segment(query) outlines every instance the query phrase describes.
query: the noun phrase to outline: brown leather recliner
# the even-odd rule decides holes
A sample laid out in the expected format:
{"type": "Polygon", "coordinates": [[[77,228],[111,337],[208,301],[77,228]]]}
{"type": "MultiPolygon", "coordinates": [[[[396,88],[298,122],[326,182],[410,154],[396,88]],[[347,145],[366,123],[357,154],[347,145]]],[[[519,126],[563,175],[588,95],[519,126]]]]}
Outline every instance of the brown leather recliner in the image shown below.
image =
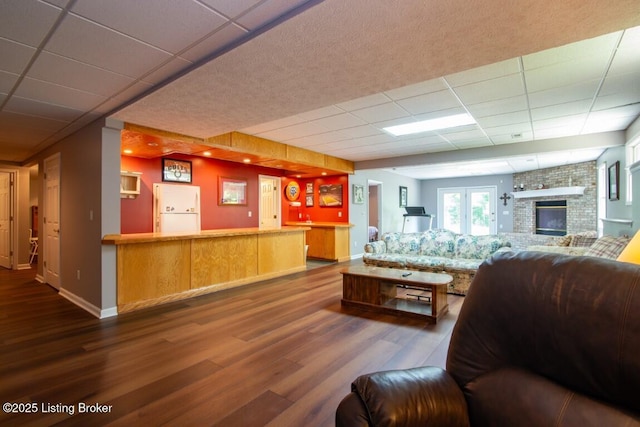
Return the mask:
{"type": "Polygon", "coordinates": [[[445,371],[434,366],[361,375],[352,383],[352,392],[344,398],[337,409],[336,420],[337,426],[543,426],[640,426],[640,266],[603,259],[531,252],[496,255],[481,266],[466,297],[451,338],[445,371]]]}

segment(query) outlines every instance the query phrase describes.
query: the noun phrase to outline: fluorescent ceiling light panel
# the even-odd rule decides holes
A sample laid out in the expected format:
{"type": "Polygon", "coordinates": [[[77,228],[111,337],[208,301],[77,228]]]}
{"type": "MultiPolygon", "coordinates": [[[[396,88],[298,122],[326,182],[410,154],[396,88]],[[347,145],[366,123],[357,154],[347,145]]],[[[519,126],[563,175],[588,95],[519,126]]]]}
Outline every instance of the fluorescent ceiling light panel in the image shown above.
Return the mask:
{"type": "Polygon", "coordinates": [[[383,128],[383,130],[395,136],[400,136],[419,133],[436,130],[453,128],[465,125],[475,124],[477,122],[468,114],[457,114],[459,115],[448,116],[439,118],[393,126],[383,128]]]}

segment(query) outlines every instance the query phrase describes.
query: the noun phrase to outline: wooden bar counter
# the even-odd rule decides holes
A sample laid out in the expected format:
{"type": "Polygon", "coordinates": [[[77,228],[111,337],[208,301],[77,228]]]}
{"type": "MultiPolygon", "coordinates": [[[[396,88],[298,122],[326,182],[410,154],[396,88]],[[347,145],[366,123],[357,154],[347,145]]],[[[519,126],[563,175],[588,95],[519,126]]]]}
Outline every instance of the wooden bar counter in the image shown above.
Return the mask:
{"type": "Polygon", "coordinates": [[[329,260],[341,262],[350,260],[350,229],[354,225],[349,223],[329,222],[289,222],[285,225],[292,226],[305,226],[310,228],[306,233],[306,240],[309,247],[307,257],[313,258],[329,260]]]}
{"type": "Polygon", "coordinates": [[[248,228],[202,231],[198,233],[181,234],[144,233],[136,234],[106,235],[101,242],[107,245],[116,245],[117,271],[117,304],[119,313],[195,296],[306,270],[306,262],[304,254],[305,233],[310,227],[298,226],[286,226],[275,229],[248,228]]]}

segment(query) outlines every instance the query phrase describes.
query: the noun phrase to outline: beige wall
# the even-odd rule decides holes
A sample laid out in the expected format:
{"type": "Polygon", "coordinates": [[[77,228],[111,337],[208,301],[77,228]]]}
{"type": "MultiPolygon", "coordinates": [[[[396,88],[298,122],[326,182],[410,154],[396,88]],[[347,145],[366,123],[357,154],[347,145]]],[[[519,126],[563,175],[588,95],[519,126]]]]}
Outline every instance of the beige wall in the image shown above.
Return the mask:
{"type": "MultiPolygon", "coordinates": [[[[103,307],[102,282],[102,266],[101,262],[102,252],[102,211],[102,136],[103,120],[98,120],[40,153],[35,159],[39,165],[38,186],[42,188],[44,159],[60,152],[61,169],[60,194],[60,231],[60,285],[61,293],[72,296],[75,302],[90,308],[103,309],[109,307],[103,307]]],[[[106,215],[119,214],[119,200],[116,189],[116,204],[107,208],[106,215]]],[[[40,211],[43,211],[43,195],[40,191],[39,198],[40,211]]],[[[42,257],[39,258],[38,273],[42,276],[42,257]]],[[[119,166],[115,165],[112,174],[119,175],[119,166]]],[[[119,144],[116,150],[119,158],[119,144]]]]}

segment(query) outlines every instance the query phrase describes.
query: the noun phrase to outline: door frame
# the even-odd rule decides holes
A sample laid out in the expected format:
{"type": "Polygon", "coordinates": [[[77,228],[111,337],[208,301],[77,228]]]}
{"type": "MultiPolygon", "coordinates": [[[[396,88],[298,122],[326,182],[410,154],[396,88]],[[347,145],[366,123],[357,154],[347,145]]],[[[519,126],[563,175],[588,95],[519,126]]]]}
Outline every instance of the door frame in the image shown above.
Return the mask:
{"type": "Polygon", "coordinates": [[[42,271],[43,281],[48,284],[57,289],[62,289],[62,279],[61,274],[62,258],[61,247],[62,233],[60,230],[62,226],[61,203],[62,186],[61,171],[61,153],[56,153],[44,159],[43,164],[43,178],[42,183],[43,187],[42,214],[40,216],[42,219],[42,235],[39,241],[43,261],[42,266],[42,271]],[[57,207],[59,228],[57,242],[57,252],[58,266],[57,279],[55,283],[51,283],[49,275],[47,273],[47,269],[45,262],[49,261],[48,256],[49,251],[47,235],[48,231],[46,216],[48,212],[47,181],[46,176],[47,170],[47,164],[53,161],[58,163],[58,205],[57,207]]]}
{"type": "Polygon", "coordinates": [[[481,186],[449,187],[437,188],[437,220],[438,228],[444,228],[443,222],[445,217],[442,199],[444,193],[461,193],[461,207],[463,211],[461,221],[461,233],[466,234],[471,232],[467,229],[472,220],[469,216],[470,203],[469,198],[470,193],[484,190],[488,190],[490,194],[489,202],[490,204],[490,227],[489,234],[496,234],[498,229],[497,218],[497,186],[493,185],[483,185],[481,186]]]}
{"type": "MultiPolygon", "coordinates": [[[[18,189],[18,170],[0,167],[0,172],[9,174],[10,183],[9,206],[9,213],[10,217],[9,224],[9,247],[10,269],[17,269],[21,268],[18,261],[19,259],[19,245],[16,245],[16,236],[19,236],[18,227],[18,221],[16,221],[16,213],[18,189]]],[[[31,268],[28,265],[23,268],[31,268]]]]}
{"type": "Polygon", "coordinates": [[[281,177],[262,174],[258,174],[258,192],[259,196],[258,207],[258,224],[260,228],[263,222],[262,199],[262,193],[261,189],[263,180],[269,180],[275,182],[275,192],[276,194],[274,199],[276,204],[275,209],[276,214],[275,223],[275,228],[279,228],[282,223],[282,211],[281,191],[282,181],[281,177]]]}

